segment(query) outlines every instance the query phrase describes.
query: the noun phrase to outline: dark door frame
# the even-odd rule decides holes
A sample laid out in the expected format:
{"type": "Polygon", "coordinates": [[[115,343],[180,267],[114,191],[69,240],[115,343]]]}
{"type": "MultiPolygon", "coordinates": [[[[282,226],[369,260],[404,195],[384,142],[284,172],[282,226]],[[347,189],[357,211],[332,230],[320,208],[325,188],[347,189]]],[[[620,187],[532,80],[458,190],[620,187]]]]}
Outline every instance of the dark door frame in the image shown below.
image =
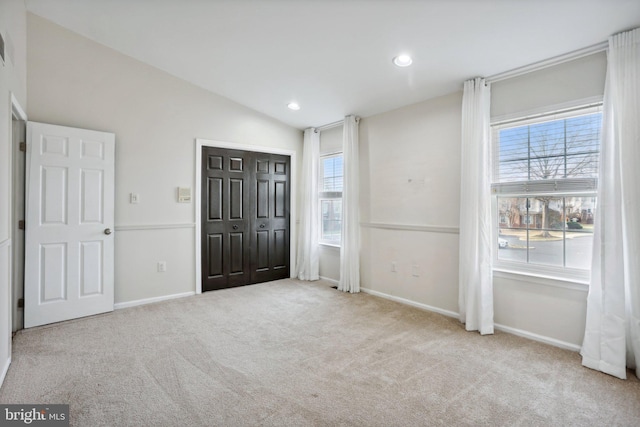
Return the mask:
{"type": "Polygon", "coordinates": [[[298,219],[297,214],[297,154],[295,150],[291,150],[272,147],[260,146],[204,139],[196,139],[195,144],[195,189],[193,196],[195,203],[195,231],[194,235],[195,251],[195,286],[196,294],[202,293],[202,283],[201,278],[202,274],[201,261],[202,254],[201,239],[202,228],[201,221],[201,209],[202,147],[212,147],[282,155],[289,156],[291,163],[291,187],[290,210],[290,277],[294,277],[296,268],[297,238],[298,219]]]}

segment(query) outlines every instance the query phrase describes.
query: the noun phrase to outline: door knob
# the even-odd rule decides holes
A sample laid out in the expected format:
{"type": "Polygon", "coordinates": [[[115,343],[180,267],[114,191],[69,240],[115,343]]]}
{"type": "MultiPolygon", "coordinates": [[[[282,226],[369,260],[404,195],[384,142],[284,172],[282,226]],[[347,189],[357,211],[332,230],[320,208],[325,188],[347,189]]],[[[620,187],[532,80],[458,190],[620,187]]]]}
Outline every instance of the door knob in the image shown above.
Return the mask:
{"type": "Polygon", "coordinates": [[[261,224],[260,227],[260,228],[264,228],[265,226],[265,224],[261,224]]]}
{"type": "Polygon", "coordinates": [[[233,229],[236,230],[239,228],[238,225],[233,225],[233,229]]]}
{"type": "Polygon", "coordinates": [[[111,229],[107,228],[104,230],[104,234],[106,235],[110,235],[112,233],[111,229]]]}

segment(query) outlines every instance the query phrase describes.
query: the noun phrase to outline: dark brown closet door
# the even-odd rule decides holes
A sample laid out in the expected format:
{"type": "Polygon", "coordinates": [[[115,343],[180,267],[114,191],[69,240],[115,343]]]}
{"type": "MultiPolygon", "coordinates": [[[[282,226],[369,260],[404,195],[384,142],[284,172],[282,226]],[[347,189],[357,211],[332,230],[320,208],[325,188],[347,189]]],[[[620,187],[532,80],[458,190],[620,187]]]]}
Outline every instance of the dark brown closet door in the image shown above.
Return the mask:
{"type": "Polygon", "coordinates": [[[207,147],[203,147],[202,164],[202,212],[202,290],[206,291],[280,279],[289,277],[290,193],[290,158],[286,156],[207,147]]]}
{"type": "Polygon", "coordinates": [[[225,288],[247,284],[250,280],[250,217],[245,209],[251,204],[247,187],[251,184],[250,159],[246,152],[204,147],[202,159],[202,209],[201,213],[202,223],[202,287],[203,291],[225,288]]]}
{"type": "Polygon", "coordinates": [[[252,283],[257,283],[289,277],[289,262],[290,250],[289,246],[290,200],[290,160],[288,156],[260,153],[255,153],[255,209],[251,224],[252,239],[251,276],[252,283]]]}

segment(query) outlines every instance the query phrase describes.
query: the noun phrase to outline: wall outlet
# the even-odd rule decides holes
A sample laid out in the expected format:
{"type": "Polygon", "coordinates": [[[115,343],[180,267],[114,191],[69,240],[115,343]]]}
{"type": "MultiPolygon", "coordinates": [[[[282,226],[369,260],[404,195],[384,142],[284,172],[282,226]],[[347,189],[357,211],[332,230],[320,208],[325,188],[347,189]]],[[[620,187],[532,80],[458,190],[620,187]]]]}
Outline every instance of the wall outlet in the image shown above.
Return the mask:
{"type": "Polygon", "coordinates": [[[167,269],[166,262],[164,261],[159,261],[157,265],[157,271],[162,273],[165,272],[166,272],[166,267],[167,269]]]}
{"type": "Polygon", "coordinates": [[[138,193],[130,193],[130,203],[133,204],[138,204],[140,200],[140,197],[138,193]]]}
{"type": "Polygon", "coordinates": [[[397,272],[397,262],[393,261],[392,263],[391,261],[391,272],[397,272]]]}

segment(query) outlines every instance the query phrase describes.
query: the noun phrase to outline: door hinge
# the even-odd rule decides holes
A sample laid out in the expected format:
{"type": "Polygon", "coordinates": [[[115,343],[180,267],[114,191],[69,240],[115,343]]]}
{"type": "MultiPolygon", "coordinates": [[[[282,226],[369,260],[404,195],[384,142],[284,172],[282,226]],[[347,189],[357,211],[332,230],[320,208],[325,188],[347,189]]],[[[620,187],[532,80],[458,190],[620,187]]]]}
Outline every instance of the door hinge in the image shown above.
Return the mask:
{"type": "Polygon", "coordinates": [[[20,230],[24,230],[25,228],[25,221],[23,220],[19,220],[18,225],[18,229],[20,230]]]}
{"type": "Polygon", "coordinates": [[[17,307],[20,308],[24,308],[24,300],[25,299],[21,298],[19,300],[18,298],[17,307]]]}
{"type": "Polygon", "coordinates": [[[26,143],[24,142],[20,142],[19,145],[19,151],[24,152],[26,152],[26,143]]]}

